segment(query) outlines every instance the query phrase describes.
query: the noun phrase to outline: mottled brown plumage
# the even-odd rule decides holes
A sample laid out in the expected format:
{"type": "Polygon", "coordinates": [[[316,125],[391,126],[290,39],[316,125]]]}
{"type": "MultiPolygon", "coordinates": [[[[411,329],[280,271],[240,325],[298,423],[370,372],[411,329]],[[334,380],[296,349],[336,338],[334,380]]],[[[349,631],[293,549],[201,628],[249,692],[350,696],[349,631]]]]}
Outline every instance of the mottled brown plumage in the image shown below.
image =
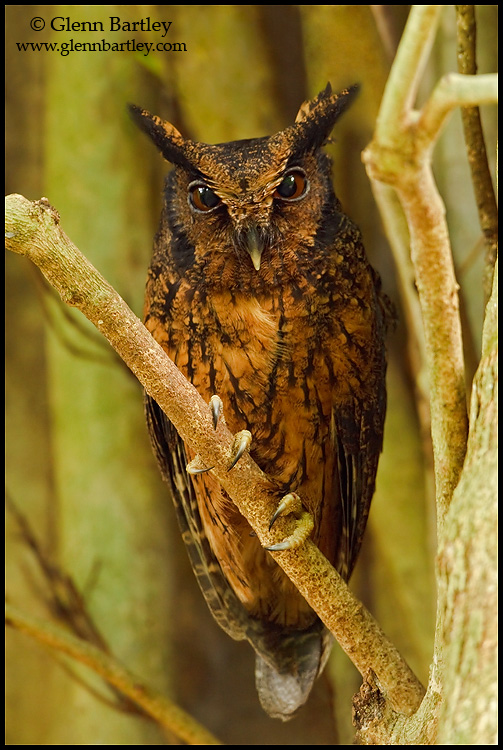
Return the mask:
{"type": "MultiPolygon", "coordinates": [[[[230,431],[248,430],[252,433],[251,456],[278,487],[278,502],[284,493],[297,492],[314,522],[312,539],[347,580],[353,570],[366,524],[382,442],[385,402],[384,310],[379,280],[366,258],[359,230],[344,213],[332,189],[330,161],[321,150],[338,116],[352,99],[354,88],[334,96],[329,86],[312,101],[302,105],[295,123],[274,136],[215,145],[186,141],[172,125],[134,107],[133,115],[174,168],[167,180],[164,207],[148,277],[145,308],[146,327],[207,401],[219,394],[230,431]]],[[[165,478],[171,483],[182,533],[199,583],[215,619],[232,637],[249,639],[257,654],[256,681],[262,705],[272,715],[288,719],[304,701],[329,652],[330,638],[317,617],[260,543],[210,471],[188,476],[185,466],[194,458],[155,403],[147,397],[147,419],[156,454],[165,478]]]]}

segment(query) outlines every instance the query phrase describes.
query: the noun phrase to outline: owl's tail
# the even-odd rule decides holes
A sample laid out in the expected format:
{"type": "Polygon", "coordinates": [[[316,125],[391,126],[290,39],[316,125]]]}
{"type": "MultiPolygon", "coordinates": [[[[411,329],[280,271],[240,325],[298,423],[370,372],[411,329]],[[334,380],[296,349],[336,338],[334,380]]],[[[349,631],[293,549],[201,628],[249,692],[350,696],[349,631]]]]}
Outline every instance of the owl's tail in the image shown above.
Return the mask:
{"type": "Polygon", "coordinates": [[[324,667],[332,646],[333,638],[320,621],[306,631],[294,631],[279,637],[274,648],[267,653],[257,651],[255,673],[257,691],[263,709],[272,717],[286,721],[292,718],[296,712],[307,700],[315,680],[324,667]]]}

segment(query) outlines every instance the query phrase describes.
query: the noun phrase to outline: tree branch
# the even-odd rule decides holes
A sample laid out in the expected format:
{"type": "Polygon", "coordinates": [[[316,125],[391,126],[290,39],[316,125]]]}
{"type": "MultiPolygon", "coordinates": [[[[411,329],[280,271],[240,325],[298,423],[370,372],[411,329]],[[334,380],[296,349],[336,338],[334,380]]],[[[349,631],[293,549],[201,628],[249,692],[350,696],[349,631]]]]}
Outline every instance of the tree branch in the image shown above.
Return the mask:
{"type": "Polygon", "coordinates": [[[415,286],[415,271],[410,255],[410,234],[401,204],[396,193],[392,187],[373,179],[371,184],[373,195],[380,212],[382,221],[394,258],[403,311],[405,328],[407,332],[408,353],[414,379],[416,408],[420,422],[425,454],[431,454],[431,429],[430,398],[424,330],[420,304],[415,286]]]}
{"type": "MultiPolygon", "coordinates": [[[[464,475],[469,473],[469,458],[466,454],[468,431],[463,354],[457,289],[444,206],[433,178],[431,156],[437,138],[451,110],[456,107],[497,101],[497,75],[469,76],[450,74],[442,78],[420,112],[413,108],[420,69],[431,46],[441,6],[413,6],[384,95],[374,139],[363,154],[370,180],[391,186],[393,191],[376,186],[373,191],[380,195],[386,221],[390,215],[396,228],[396,207],[388,205],[397,196],[402,206],[410,233],[410,248],[424,328],[426,363],[430,382],[431,416],[436,487],[438,534],[441,559],[437,572],[439,588],[435,648],[427,695],[412,720],[398,720],[384,739],[382,722],[377,715],[365,715],[359,739],[370,744],[433,744],[444,733],[445,741],[452,741],[452,726],[459,721],[459,713],[450,710],[455,686],[456,696],[470,693],[469,709],[463,716],[464,726],[457,736],[475,740],[481,732],[475,721],[487,722],[484,699],[494,693],[490,686],[496,660],[492,637],[493,602],[482,607],[475,593],[489,598],[489,593],[480,582],[492,560],[493,545],[486,556],[472,554],[477,545],[473,531],[475,525],[480,546],[484,547],[493,509],[491,503],[484,501],[484,512],[474,512],[473,492],[479,492],[484,497],[496,491],[490,484],[481,491],[484,481],[478,472],[479,485],[468,490],[464,475]],[[480,638],[474,645],[468,614],[474,612],[480,638]],[[489,646],[490,658],[486,660],[483,633],[491,631],[489,646]],[[465,596],[466,609],[458,617],[458,602],[465,596]],[[471,648],[459,673],[461,643],[463,655],[471,648]],[[461,525],[469,529],[461,538],[458,531],[461,525]],[[453,637],[452,624],[453,620],[460,630],[453,637]],[[469,670],[477,673],[477,680],[468,678],[469,670]],[[446,669],[445,652],[453,659],[446,669]],[[479,622],[482,616],[487,630],[481,629],[479,622]],[[457,509],[461,499],[467,505],[461,510],[457,509]],[[450,726],[445,718],[448,713],[453,722],[450,726]],[[484,691],[482,701],[478,691],[481,687],[484,691]],[[484,663],[484,670],[479,669],[479,661],[484,663]]],[[[493,394],[487,391],[490,419],[472,413],[473,433],[480,426],[487,447],[494,429],[493,412],[493,394]]],[[[489,483],[494,473],[493,445],[479,460],[487,466],[489,483]]],[[[487,371],[488,381],[495,382],[492,360],[487,371]]],[[[487,372],[483,361],[478,372],[487,372]]]]}
{"type": "MultiPolygon", "coordinates": [[[[21,196],[13,195],[6,198],[7,248],[28,257],[39,267],[67,304],[78,307],[109,341],[145,388],[149,395],[156,400],[182,437],[201,458],[205,465],[214,467],[213,472],[266,547],[278,540],[269,530],[268,523],[276,504],[267,478],[248,454],[244,456],[232,471],[226,471],[233,438],[222,419],[214,431],[208,406],[121,298],[71,242],[59,226],[59,217],[45,198],[33,204],[21,196]]],[[[424,689],[377,623],[314,544],[309,541],[297,549],[271,553],[338,641],[363,676],[372,669],[393,710],[409,715],[416,710],[424,694],[424,689]]],[[[289,519],[278,519],[279,532],[286,536],[294,530],[289,519]]]]}
{"type": "Polygon", "coordinates": [[[488,301],[484,323],[481,360],[473,384],[470,413],[470,429],[466,458],[461,480],[456,488],[446,520],[446,529],[439,548],[439,610],[443,612],[439,625],[444,671],[445,693],[448,698],[441,706],[438,744],[473,744],[490,745],[498,743],[498,535],[497,527],[498,507],[498,285],[496,262],[492,295],[488,301]]]}
{"type": "Polygon", "coordinates": [[[403,119],[412,108],[416,94],[434,39],[442,7],[437,5],[426,5],[422,6],[412,6],[396,55],[386,86],[376,123],[375,140],[381,144],[389,143],[392,147],[401,136],[401,132],[404,125],[403,119]]]}
{"type": "Polygon", "coordinates": [[[465,108],[475,104],[495,103],[498,99],[498,78],[496,74],[481,75],[476,77],[453,73],[449,73],[440,80],[419,116],[416,134],[425,143],[422,147],[427,155],[432,150],[450,112],[457,107],[465,108]]]}
{"type": "Polygon", "coordinates": [[[409,227],[411,252],[424,326],[426,360],[430,383],[431,415],[438,516],[438,522],[442,523],[461,473],[465,454],[468,429],[462,340],[457,289],[444,205],[436,187],[431,168],[431,154],[436,140],[448,114],[456,106],[497,100],[497,76],[468,77],[452,73],[441,80],[420,113],[412,108],[418,83],[418,73],[422,68],[432,43],[441,6],[413,6],[385,91],[373,141],[364,152],[363,157],[371,180],[386,183],[394,188],[402,205],[409,227]]]}
{"type": "MultiPolygon", "coordinates": [[[[479,216],[480,223],[487,247],[484,284],[485,298],[488,299],[491,292],[493,273],[497,255],[498,239],[498,212],[495,194],[488,162],[479,107],[464,107],[461,111],[468,160],[472,175],[472,180],[479,216]]],[[[476,25],[474,5],[458,5],[456,8],[457,24],[458,60],[458,71],[462,74],[473,76],[477,73],[476,48],[476,25]]]]}
{"type": "Polygon", "coordinates": [[[61,628],[39,618],[29,617],[10,604],[6,604],[5,615],[6,623],[27,634],[50,648],[67,655],[86,665],[103,678],[112,686],[135,703],[148,715],[169,731],[175,733],[179,738],[192,745],[207,744],[213,745],[222,744],[213,735],[182,709],[170,700],[147,687],[137,678],[120,665],[113,657],[94,645],[69,633],[61,628]]]}

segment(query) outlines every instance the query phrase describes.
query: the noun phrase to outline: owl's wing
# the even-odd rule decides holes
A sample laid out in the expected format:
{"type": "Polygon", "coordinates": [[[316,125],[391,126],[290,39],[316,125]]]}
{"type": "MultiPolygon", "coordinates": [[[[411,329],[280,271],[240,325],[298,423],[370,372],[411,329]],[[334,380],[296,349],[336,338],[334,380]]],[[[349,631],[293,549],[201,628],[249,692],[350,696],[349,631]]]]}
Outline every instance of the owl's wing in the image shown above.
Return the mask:
{"type": "Polygon", "coordinates": [[[170,487],[180,531],[195,575],[209,608],[220,626],[233,638],[237,640],[245,639],[248,625],[246,612],[228,584],[212,551],[204,531],[193,486],[187,474],[186,467],[188,462],[183,441],[155,401],[146,394],[145,399],[145,409],[148,429],[158,463],[163,477],[170,487]]]}
{"type": "Polygon", "coordinates": [[[345,580],[349,580],[358,556],[367,520],[375,484],[375,474],[379,452],[375,454],[371,447],[367,445],[363,446],[363,452],[355,450],[345,441],[343,431],[339,430],[336,440],[338,479],[342,519],[342,530],[337,559],[335,566],[338,571],[345,580]]]}
{"type": "Polygon", "coordinates": [[[302,631],[293,631],[251,618],[229,585],[211,548],[203,528],[192,483],[186,471],[187,458],[183,441],[155,401],[145,395],[145,410],[150,437],[161,472],[171,489],[178,522],[194,573],[213,617],[226,633],[236,640],[247,639],[256,652],[256,684],[261,705],[272,717],[288,720],[307,699],[314,681],[324,666],[332,645],[332,637],[318,618],[309,629],[302,631]]]}
{"type": "MultiPolygon", "coordinates": [[[[342,409],[334,407],[332,432],[337,460],[338,486],[342,516],[342,531],[337,560],[334,566],[345,580],[349,580],[359,553],[375,488],[375,482],[380,454],[382,450],[386,400],[385,375],[386,365],[383,346],[378,352],[376,364],[377,375],[372,390],[372,395],[366,401],[355,397],[351,405],[346,404],[342,409]]],[[[384,322],[377,327],[377,335],[384,335],[384,322]]]]}

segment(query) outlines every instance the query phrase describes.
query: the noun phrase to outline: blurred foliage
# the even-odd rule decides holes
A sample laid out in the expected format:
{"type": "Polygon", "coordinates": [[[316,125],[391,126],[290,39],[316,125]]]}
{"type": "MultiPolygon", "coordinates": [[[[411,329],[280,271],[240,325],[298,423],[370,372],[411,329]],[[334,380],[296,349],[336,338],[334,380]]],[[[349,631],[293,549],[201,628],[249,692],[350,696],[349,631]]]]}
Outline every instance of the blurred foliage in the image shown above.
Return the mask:
{"type": "MultiPolygon", "coordinates": [[[[409,6],[188,6],[7,6],[7,190],[35,200],[44,194],[59,211],[64,230],[140,316],[151,243],[161,207],[162,177],[168,168],[127,118],[126,103],[138,103],[173,123],[186,135],[209,143],[258,136],[280,129],[292,121],[300,104],[330,82],[336,90],[358,81],[361,96],[333,133],[334,185],[346,209],[362,229],[368,253],[392,299],[399,305],[391,258],[359,154],[370,139],[389,68],[409,6]],[[135,42],[184,42],[187,51],[153,52],[20,52],[15,42],[127,43],[135,42]],[[172,21],[169,33],[109,31],[110,15],[131,23],[143,19],[172,21]],[[102,22],[104,31],[51,31],[50,18],[102,22]],[[43,33],[29,29],[34,16],[47,21],[43,33]]],[[[9,492],[49,553],[72,576],[85,595],[90,612],[118,658],[155,687],[170,693],[223,741],[232,744],[351,744],[351,695],[359,688],[359,674],[338,650],[299,717],[284,725],[263,714],[255,694],[252,651],[247,645],[230,641],[214,624],[198,591],[175,527],[171,506],[154,464],[143,421],[141,391],[134,379],[85,321],[63,307],[44,286],[38,274],[18,257],[7,257],[7,454],[9,492]]],[[[389,410],[377,491],[363,553],[352,584],[419,675],[426,682],[434,627],[434,527],[429,446],[419,431],[410,366],[405,356],[407,332],[402,323],[390,341],[389,410]]],[[[7,744],[178,744],[144,720],[116,712],[75,681],[61,666],[20,634],[8,632],[7,744]]],[[[482,249],[458,112],[435,150],[436,175],[446,206],[465,307],[465,334],[472,373],[477,360],[482,322],[482,249]]],[[[44,586],[9,517],[7,581],[9,598],[27,610],[42,612],[40,592],[44,586]]],[[[454,7],[445,5],[442,24],[425,79],[424,97],[441,74],[456,69],[454,7]]],[[[479,27],[479,73],[496,70],[496,6],[477,6],[479,27]]],[[[482,112],[489,142],[494,143],[495,125],[491,112],[482,112]]],[[[106,695],[106,688],[92,679],[93,687],[106,695]]]]}

